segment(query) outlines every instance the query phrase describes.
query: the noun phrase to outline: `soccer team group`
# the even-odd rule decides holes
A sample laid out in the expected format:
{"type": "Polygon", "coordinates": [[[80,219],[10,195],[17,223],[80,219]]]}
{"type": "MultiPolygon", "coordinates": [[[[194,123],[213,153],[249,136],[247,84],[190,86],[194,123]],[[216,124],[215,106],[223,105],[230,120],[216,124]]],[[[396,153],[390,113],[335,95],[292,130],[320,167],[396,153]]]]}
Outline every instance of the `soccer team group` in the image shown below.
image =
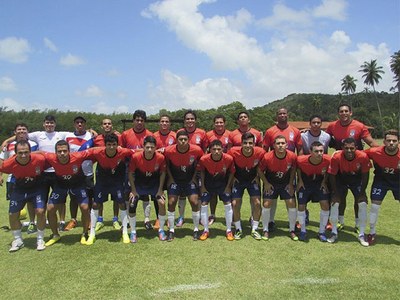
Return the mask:
{"type": "Polygon", "coordinates": [[[191,109],[184,114],[184,127],[175,133],[170,128],[170,119],[167,115],[160,116],[159,131],[153,133],[145,128],[146,113],[140,109],[133,113],[133,127],[120,134],[113,130],[111,119],[102,120],[102,134],[86,128],[86,119],[79,115],[74,120],[75,132],[55,132],[56,122],[54,116],[46,115],[43,125],[45,130],[28,133],[27,125],[20,123],[15,126],[15,135],[2,143],[3,151],[0,157],[0,171],[9,174],[7,181],[7,197],[9,201],[9,220],[13,238],[9,252],[16,252],[24,246],[21,230],[20,213],[26,204],[30,220],[28,232],[37,232],[37,251],[61,241],[60,231],[71,230],[77,226],[77,212],[80,207],[83,232],[79,243],[91,246],[96,240],[96,233],[104,227],[103,204],[110,196],[114,204],[113,227],[121,230],[123,243],[137,243],[136,211],[139,201],[143,204],[145,229],[149,230],[154,227],[150,222],[151,199],[154,204],[157,219],[154,225],[160,241],[173,241],[176,227],[183,226],[186,198],[192,207],[193,240],[206,240],[210,233],[209,226],[213,225],[218,198],[224,203],[226,239],[232,241],[242,239],[241,209],[244,192],[249,193],[251,213],[251,238],[268,241],[275,228],[275,215],[278,198],[285,201],[289,223],[289,236],[293,241],[308,240],[306,228],[308,221],[307,203],[319,202],[320,208],[318,240],[334,244],[338,239],[338,232],[343,228],[347,194],[350,189],[354,197],[355,227],[360,245],[371,246],[376,240],[376,225],[381,204],[388,191],[392,192],[396,200],[400,200],[400,166],[399,131],[388,130],[384,136],[384,145],[380,146],[374,141],[365,125],[353,119],[350,105],[342,104],[338,107],[338,120],[329,124],[326,131],[321,130],[322,118],[317,115],[310,116],[310,128],[302,133],[288,123],[288,111],[283,107],[276,112],[276,125],[266,130],[263,138],[259,131],[251,127],[248,112],[240,112],[237,117],[238,128],[230,133],[225,127],[225,117],[219,114],[214,117],[214,129],[208,132],[196,127],[196,114],[191,109]],[[372,160],[375,171],[370,196],[371,202],[369,216],[370,233],[366,234],[368,200],[366,194],[372,160]],[[71,220],[65,225],[66,200],[69,195],[71,220]],[[45,243],[46,211],[51,234],[45,243]],[[329,146],[337,149],[332,156],[327,154],[329,146]],[[179,216],[176,220],[175,209],[179,202],[179,216]],[[370,148],[362,151],[363,143],[369,144],[370,148]],[[200,224],[205,228],[200,234],[200,224]],[[97,162],[95,173],[92,165],[97,162]]]}

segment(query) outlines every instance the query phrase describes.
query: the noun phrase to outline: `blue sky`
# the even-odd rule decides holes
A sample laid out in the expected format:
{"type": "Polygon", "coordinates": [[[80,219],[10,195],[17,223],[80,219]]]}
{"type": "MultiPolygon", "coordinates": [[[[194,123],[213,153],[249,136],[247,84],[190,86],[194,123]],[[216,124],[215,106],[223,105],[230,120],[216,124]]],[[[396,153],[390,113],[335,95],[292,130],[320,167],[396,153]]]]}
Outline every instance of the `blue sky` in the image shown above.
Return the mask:
{"type": "Polygon", "coordinates": [[[340,81],[347,73],[357,78],[357,92],[364,89],[359,66],[365,61],[376,59],[386,72],[376,90],[390,91],[393,76],[389,67],[390,56],[400,48],[400,1],[396,0],[288,0],[284,1],[248,0],[167,0],[161,1],[107,0],[48,0],[38,1],[2,0],[0,4],[0,106],[15,110],[28,109],[53,109],[108,113],[117,112],[132,112],[136,109],[143,109],[150,113],[156,113],[161,109],[175,110],[182,108],[205,109],[239,101],[249,108],[262,105],[294,93],[322,93],[337,94],[340,90],[340,81]]]}

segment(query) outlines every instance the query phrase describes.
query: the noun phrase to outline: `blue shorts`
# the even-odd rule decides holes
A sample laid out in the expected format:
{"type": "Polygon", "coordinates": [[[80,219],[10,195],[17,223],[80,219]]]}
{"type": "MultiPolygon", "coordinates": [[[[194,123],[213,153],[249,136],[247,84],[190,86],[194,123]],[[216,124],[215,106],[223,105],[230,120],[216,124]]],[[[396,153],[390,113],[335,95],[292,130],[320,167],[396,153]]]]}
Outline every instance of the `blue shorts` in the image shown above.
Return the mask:
{"type": "Polygon", "coordinates": [[[10,197],[9,209],[9,213],[16,213],[22,210],[26,203],[27,202],[32,202],[35,209],[45,209],[45,190],[41,187],[39,188],[24,190],[19,188],[15,188],[11,194],[10,197]]]}
{"type": "Polygon", "coordinates": [[[94,201],[99,204],[108,201],[108,195],[111,195],[111,199],[116,202],[119,203],[124,203],[124,188],[123,184],[117,185],[103,185],[99,183],[96,183],[94,189],[94,201]]]}
{"type": "Polygon", "coordinates": [[[158,184],[157,186],[151,187],[146,187],[136,186],[136,190],[140,197],[140,200],[147,201],[149,200],[149,196],[151,196],[151,199],[154,200],[156,195],[158,191],[158,184]]]}
{"type": "Polygon", "coordinates": [[[205,202],[209,203],[213,195],[217,195],[221,201],[225,202],[223,203],[230,202],[231,202],[231,195],[228,193],[226,193],[224,192],[225,188],[222,188],[218,190],[208,190],[208,192],[203,193],[200,198],[201,202],[205,202]]]}
{"type": "Polygon", "coordinates": [[[314,203],[316,202],[325,201],[329,201],[329,198],[330,194],[328,193],[324,193],[324,192],[320,187],[316,186],[314,187],[310,187],[306,189],[302,188],[301,187],[298,193],[297,192],[298,200],[298,204],[300,205],[304,205],[308,203],[310,201],[314,203]]]}
{"type": "Polygon", "coordinates": [[[375,178],[377,177],[375,176],[372,184],[371,191],[371,200],[379,201],[383,201],[384,198],[388,191],[391,190],[395,200],[400,200],[400,189],[399,185],[392,185],[390,184],[386,181],[379,179],[375,178]]]}
{"type": "Polygon", "coordinates": [[[287,186],[287,184],[283,184],[285,185],[273,185],[273,191],[270,193],[266,193],[264,190],[263,197],[264,200],[269,199],[278,199],[279,196],[281,200],[288,200],[294,198],[295,198],[295,195],[291,196],[286,188],[287,186]]]}
{"type": "Polygon", "coordinates": [[[254,181],[255,182],[242,182],[244,183],[239,182],[235,182],[232,188],[232,199],[241,199],[243,196],[245,188],[248,192],[250,197],[256,197],[256,196],[260,197],[261,195],[260,187],[259,187],[258,183],[254,181]]]}
{"type": "Polygon", "coordinates": [[[173,183],[168,188],[168,195],[177,196],[182,196],[182,197],[186,196],[190,196],[195,194],[199,194],[199,190],[196,184],[192,183],[185,184],[181,184],[173,183]]]}
{"type": "Polygon", "coordinates": [[[58,186],[54,186],[53,190],[49,199],[48,204],[61,204],[66,202],[66,199],[68,195],[73,198],[80,204],[88,204],[89,200],[86,187],[85,185],[81,186],[72,188],[65,188],[58,186]]]}

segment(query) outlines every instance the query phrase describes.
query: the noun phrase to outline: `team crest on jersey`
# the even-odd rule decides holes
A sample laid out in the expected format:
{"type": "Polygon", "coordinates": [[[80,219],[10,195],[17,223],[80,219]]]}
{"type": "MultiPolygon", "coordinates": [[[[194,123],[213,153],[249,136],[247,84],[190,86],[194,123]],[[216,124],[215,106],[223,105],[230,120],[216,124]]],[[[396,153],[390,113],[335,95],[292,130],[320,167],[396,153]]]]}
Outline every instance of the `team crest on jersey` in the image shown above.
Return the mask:
{"type": "Polygon", "coordinates": [[[40,175],[41,171],[40,167],[38,166],[36,166],[35,171],[36,175],[40,175]]]}
{"type": "Polygon", "coordinates": [[[225,172],[226,174],[227,169],[228,168],[224,165],[222,169],[224,174],[225,172]]]}
{"type": "Polygon", "coordinates": [[[74,174],[78,173],[79,168],[78,167],[77,165],[73,165],[72,168],[72,170],[74,174]]]}
{"type": "Polygon", "coordinates": [[[355,135],[355,130],[353,129],[351,130],[349,135],[351,136],[349,137],[354,137],[355,135]]]}
{"type": "Polygon", "coordinates": [[[155,164],[154,169],[156,172],[159,168],[159,164],[155,164]]]}
{"type": "Polygon", "coordinates": [[[295,133],[291,132],[289,134],[289,140],[292,141],[294,140],[294,134],[295,133]]]}
{"type": "Polygon", "coordinates": [[[195,138],[196,144],[200,144],[201,138],[200,140],[200,136],[196,135],[196,140],[195,138]]]}
{"type": "Polygon", "coordinates": [[[253,165],[254,166],[258,165],[259,161],[259,159],[255,159],[253,165]]]}
{"type": "Polygon", "coordinates": [[[225,137],[225,144],[228,144],[229,140],[229,138],[227,137],[225,137]]]}
{"type": "Polygon", "coordinates": [[[326,167],[324,167],[321,172],[323,175],[326,174],[327,170],[326,167]]]}
{"type": "Polygon", "coordinates": [[[120,159],[118,159],[117,164],[118,166],[120,164],[122,160],[120,159]]]}
{"type": "Polygon", "coordinates": [[[361,169],[361,165],[362,164],[358,163],[356,165],[357,170],[360,170],[361,169]]]}
{"type": "Polygon", "coordinates": [[[190,156],[189,160],[189,164],[193,164],[195,160],[195,157],[194,156],[190,156]]]}
{"type": "Polygon", "coordinates": [[[169,138],[168,143],[168,145],[172,145],[174,141],[173,138],[169,138]]]}

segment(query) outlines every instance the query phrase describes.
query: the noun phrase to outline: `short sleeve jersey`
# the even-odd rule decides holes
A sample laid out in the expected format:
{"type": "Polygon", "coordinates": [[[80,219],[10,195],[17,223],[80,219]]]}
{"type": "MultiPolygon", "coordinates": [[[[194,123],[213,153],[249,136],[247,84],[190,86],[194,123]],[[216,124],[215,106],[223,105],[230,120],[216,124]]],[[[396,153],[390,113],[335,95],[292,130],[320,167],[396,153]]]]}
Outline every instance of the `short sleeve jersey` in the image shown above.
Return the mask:
{"type": "MultiPolygon", "coordinates": [[[[207,149],[208,145],[208,139],[206,133],[203,129],[197,128],[192,132],[188,132],[189,138],[189,144],[197,145],[198,146],[204,151],[207,149]]],[[[185,130],[184,128],[179,130],[177,132],[185,130]]]]}
{"type": "MultiPolygon", "coordinates": [[[[104,139],[105,135],[103,134],[99,134],[93,139],[93,143],[95,147],[103,147],[105,146],[105,142],[104,139]]],[[[121,145],[121,134],[114,132],[114,134],[116,134],[118,138],[118,144],[121,145]]]]}
{"type": "Polygon", "coordinates": [[[330,135],[325,132],[326,131],[321,130],[320,134],[317,136],[313,136],[310,131],[305,132],[301,134],[302,144],[303,150],[303,154],[310,154],[310,148],[312,143],[316,141],[318,141],[323,145],[324,149],[324,153],[327,154],[328,152],[329,144],[331,139],[330,135]]]}
{"type": "Polygon", "coordinates": [[[277,125],[275,125],[271,127],[265,132],[265,135],[263,141],[263,145],[265,149],[274,149],[272,148],[273,146],[274,140],[277,136],[281,135],[285,137],[287,142],[287,149],[295,153],[296,149],[302,149],[302,141],[300,131],[296,128],[290,125],[289,125],[284,129],[279,128],[277,125]]]}
{"type": "Polygon", "coordinates": [[[146,129],[139,133],[135,132],[133,128],[132,128],[125,131],[121,134],[121,146],[125,148],[132,149],[141,149],[143,148],[143,144],[145,137],[149,136],[153,136],[152,132],[146,129]]]}
{"type": "Polygon", "coordinates": [[[358,150],[362,150],[363,148],[361,140],[365,138],[370,135],[367,127],[362,123],[356,120],[351,120],[350,124],[343,126],[339,120],[330,123],[325,131],[329,134],[334,138],[335,142],[334,148],[337,150],[341,150],[343,145],[342,141],[347,138],[354,138],[356,141],[356,146],[358,150]]]}
{"type": "Polygon", "coordinates": [[[395,155],[388,155],[385,151],[384,145],[380,147],[376,147],[370,148],[365,151],[369,158],[373,161],[375,178],[383,180],[387,182],[392,186],[399,186],[400,182],[400,151],[399,149],[395,155]]]}
{"type": "Polygon", "coordinates": [[[273,185],[277,184],[281,185],[284,184],[288,184],[290,180],[290,174],[293,169],[296,168],[296,163],[297,157],[295,153],[290,151],[286,151],[286,155],[282,158],[278,158],[275,153],[275,151],[270,151],[265,153],[260,164],[260,169],[265,175],[269,183],[273,184],[273,185]]]}
{"type": "Polygon", "coordinates": [[[261,147],[254,147],[252,155],[248,157],[244,156],[242,152],[242,147],[235,146],[231,148],[227,153],[232,156],[234,160],[235,168],[235,178],[240,182],[251,182],[256,178],[257,174],[257,168],[265,152],[261,147]]]}
{"type": "Polygon", "coordinates": [[[198,146],[189,144],[189,149],[183,153],[179,152],[176,145],[174,145],[167,147],[164,153],[167,160],[168,166],[171,173],[175,182],[179,184],[188,184],[192,179],[197,169],[198,163],[203,154],[202,149],[198,146]]]}
{"type": "Polygon", "coordinates": [[[22,165],[18,163],[15,156],[9,158],[4,161],[0,171],[9,174],[13,174],[16,179],[16,187],[23,189],[31,189],[36,187],[42,184],[43,179],[42,174],[44,171],[46,166],[46,162],[44,156],[40,154],[30,153],[30,160],[27,165],[22,165]]]}
{"type": "Polygon", "coordinates": [[[208,131],[206,135],[207,135],[208,141],[208,145],[215,140],[217,140],[221,141],[222,145],[223,152],[227,152],[230,141],[229,137],[231,132],[229,130],[225,130],[222,134],[218,134],[215,130],[210,130],[212,131],[208,131]]]}
{"type": "Polygon", "coordinates": [[[156,140],[156,148],[159,149],[165,148],[176,143],[176,133],[173,131],[169,131],[168,134],[163,134],[159,131],[156,131],[153,136],[156,140]]]}
{"type": "MultiPolygon", "coordinates": [[[[70,151],[71,153],[79,151],[84,151],[94,146],[93,142],[92,135],[91,133],[86,131],[83,135],[78,135],[74,133],[69,133],[67,134],[65,139],[68,143],[70,147],[70,151]]],[[[91,160],[86,160],[88,161],[83,162],[82,167],[83,171],[86,176],[89,176],[93,175],[93,164],[91,160]]]]}
{"type": "Polygon", "coordinates": [[[28,138],[38,144],[38,150],[53,153],[55,152],[55,144],[60,140],[65,140],[67,135],[71,133],[67,132],[57,132],[55,131],[50,133],[43,131],[38,131],[34,132],[28,133],[28,138]]]}
{"type": "Polygon", "coordinates": [[[199,163],[200,169],[205,172],[205,183],[206,187],[209,186],[226,186],[229,176],[229,174],[235,173],[235,168],[234,164],[233,157],[226,153],[222,153],[221,159],[217,161],[213,160],[212,156],[210,153],[202,156],[199,163]]]}
{"type": "Polygon", "coordinates": [[[316,185],[320,186],[324,178],[325,174],[327,174],[328,169],[330,164],[331,158],[329,155],[324,154],[320,163],[316,165],[310,161],[310,155],[302,155],[297,157],[297,168],[301,170],[301,177],[306,188],[310,186],[314,186],[316,185]]]}
{"type": "Polygon", "coordinates": [[[255,143],[253,143],[257,146],[261,146],[262,144],[262,136],[261,132],[253,128],[250,128],[248,131],[244,132],[240,131],[240,129],[236,129],[232,131],[231,132],[229,136],[229,141],[232,145],[233,146],[241,146],[242,140],[242,135],[247,132],[248,132],[252,133],[255,137],[255,143]]]}
{"type": "Polygon", "coordinates": [[[328,169],[328,173],[333,175],[337,175],[342,181],[350,184],[358,182],[361,178],[362,173],[368,172],[371,167],[369,159],[366,153],[360,150],[356,150],[354,159],[350,161],[345,158],[343,149],[334,153],[331,159],[331,163],[328,169]]]}
{"type": "Polygon", "coordinates": [[[134,154],[133,153],[129,166],[129,171],[134,173],[135,185],[143,188],[147,188],[158,187],[161,173],[166,171],[166,161],[164,155],[156,151],[153,158],[149,160],[145,158],[144,152],[139,152],[134,154]]]}

